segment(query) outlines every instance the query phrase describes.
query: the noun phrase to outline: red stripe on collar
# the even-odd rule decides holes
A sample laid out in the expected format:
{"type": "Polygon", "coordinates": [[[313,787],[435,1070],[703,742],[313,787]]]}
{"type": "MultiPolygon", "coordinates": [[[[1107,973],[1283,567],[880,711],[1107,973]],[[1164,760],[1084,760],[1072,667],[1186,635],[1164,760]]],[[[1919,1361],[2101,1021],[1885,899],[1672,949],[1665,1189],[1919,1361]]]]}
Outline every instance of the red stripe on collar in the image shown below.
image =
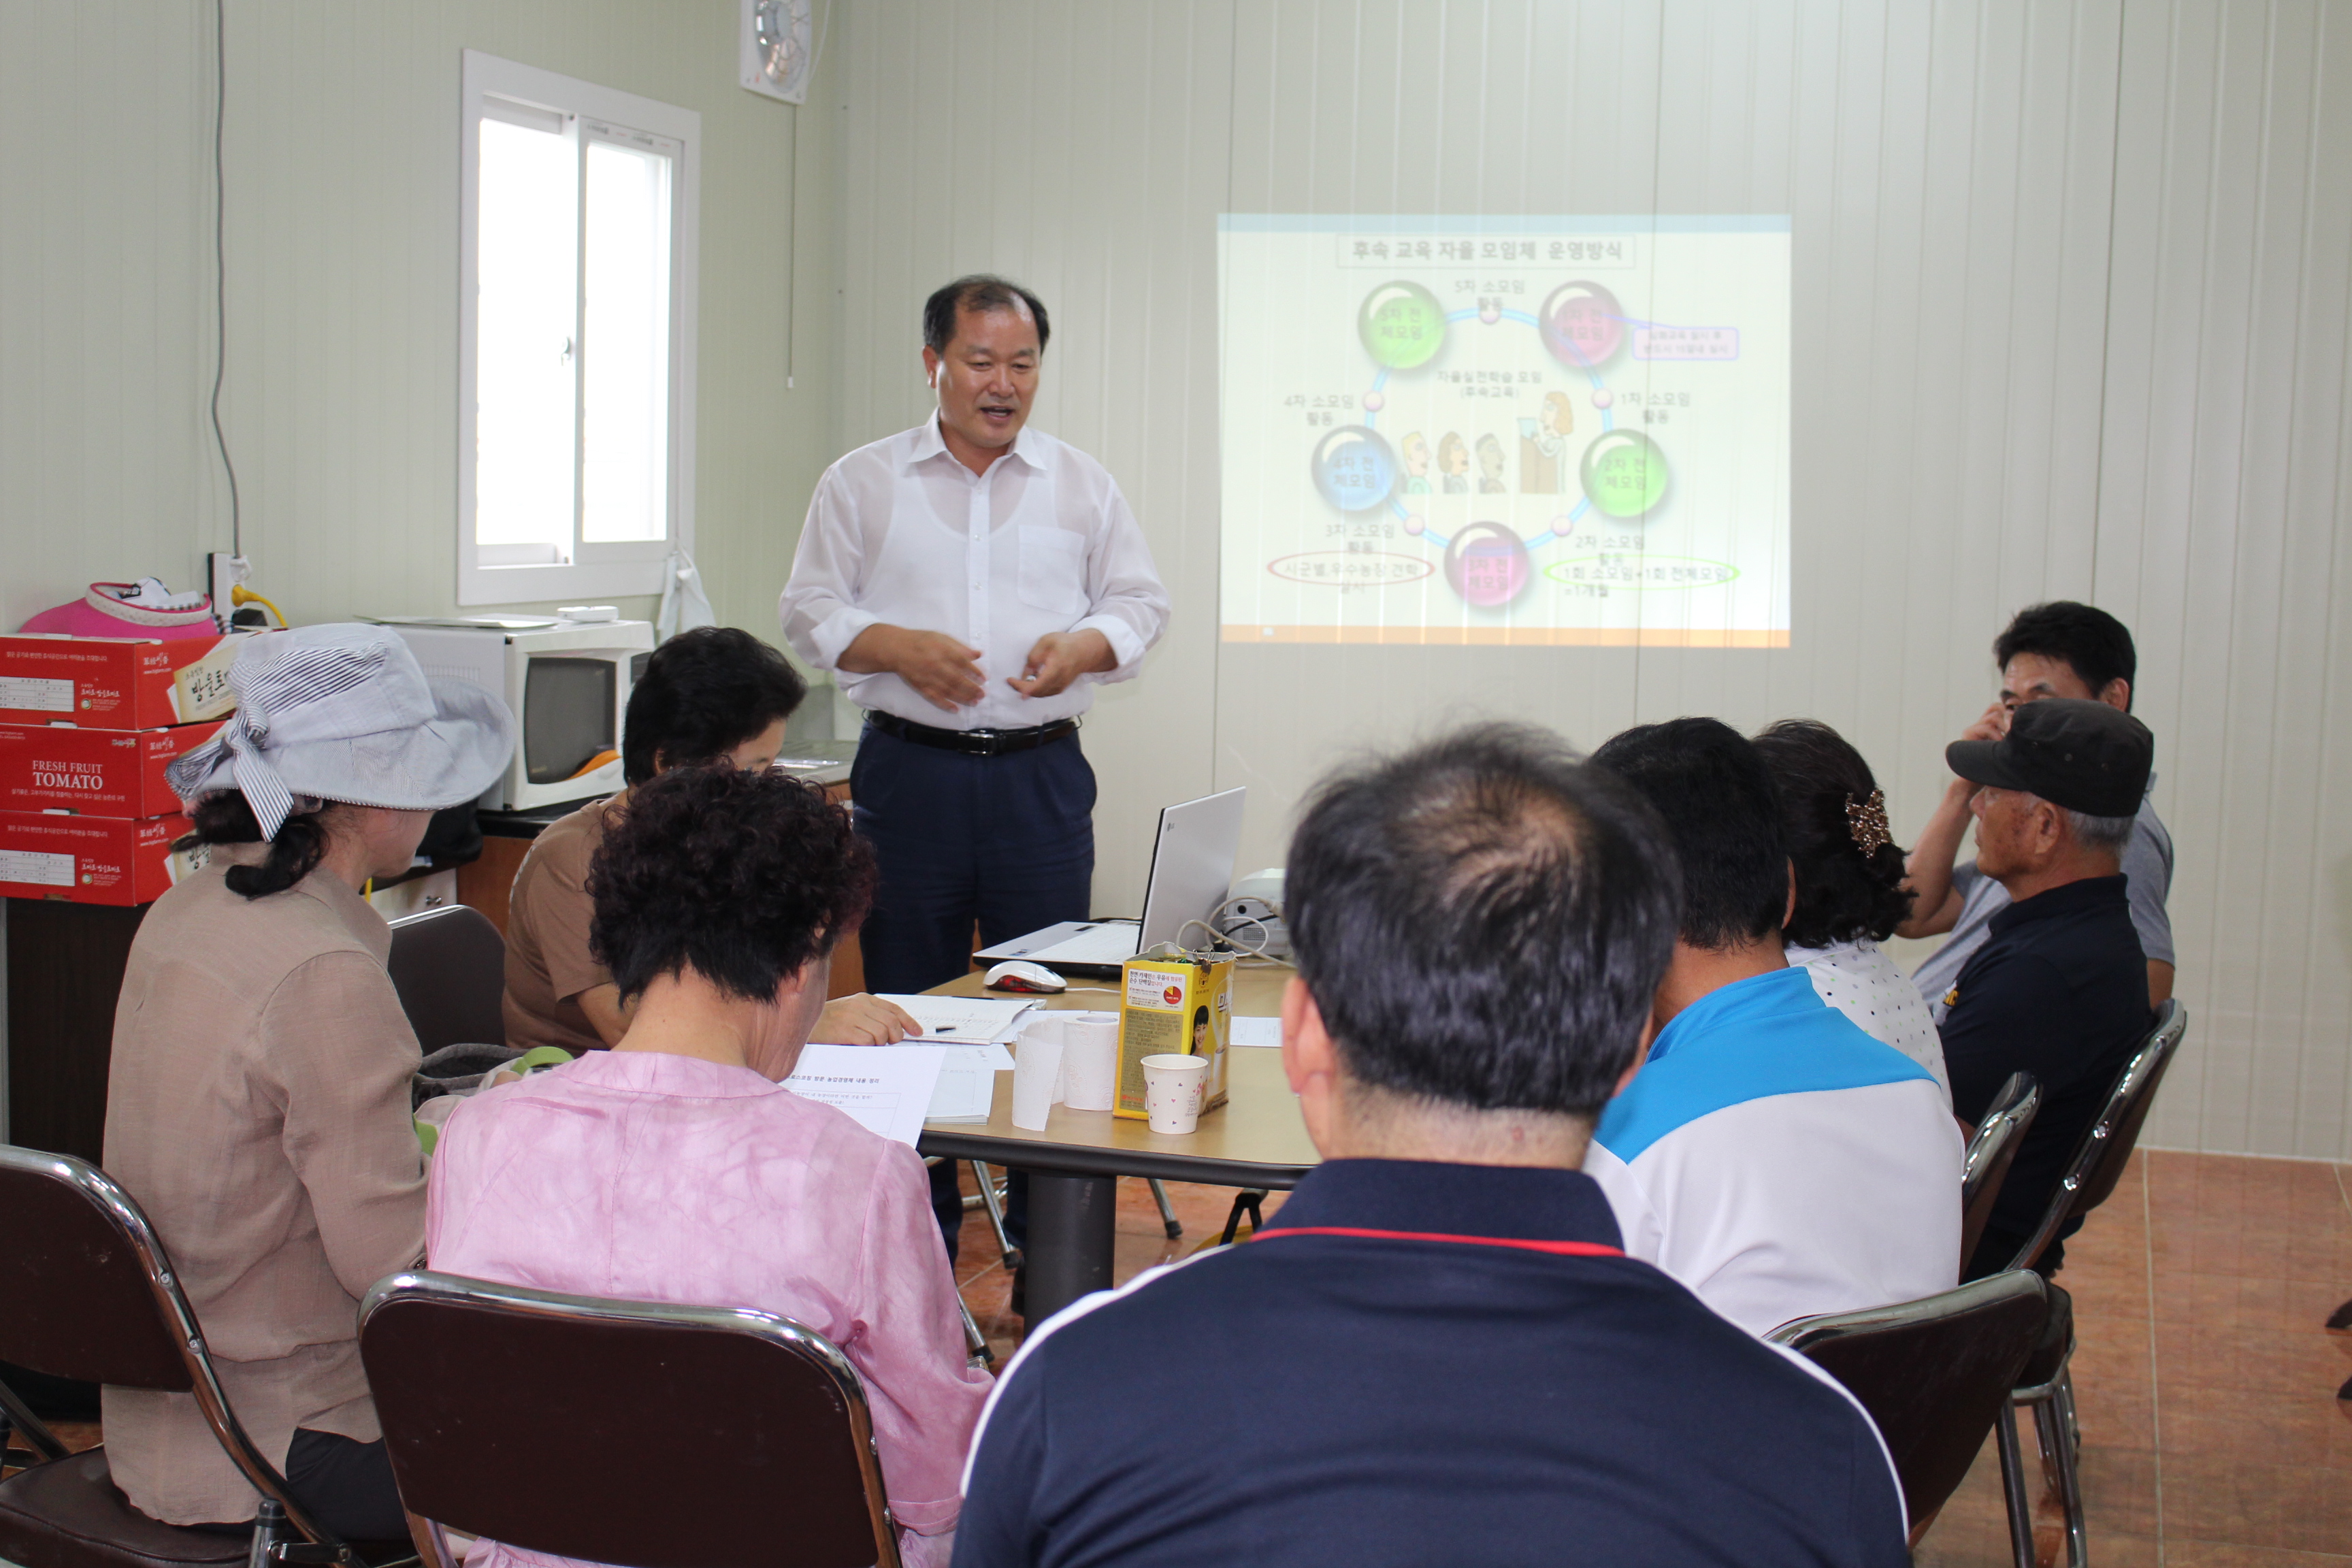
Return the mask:
{"type": "Polygon", "coordinates": [[[1257,1234],[1256,1240],[1286,1236],[1330,1236],[1360,1238],[1422,1241],[1509,1247],[1559,1256],[1619,1258],[1625,1256],[1621,1248],[1589,1242],[1537,1240],[1341,1226],[1272,1226],[1257,1234]]]}

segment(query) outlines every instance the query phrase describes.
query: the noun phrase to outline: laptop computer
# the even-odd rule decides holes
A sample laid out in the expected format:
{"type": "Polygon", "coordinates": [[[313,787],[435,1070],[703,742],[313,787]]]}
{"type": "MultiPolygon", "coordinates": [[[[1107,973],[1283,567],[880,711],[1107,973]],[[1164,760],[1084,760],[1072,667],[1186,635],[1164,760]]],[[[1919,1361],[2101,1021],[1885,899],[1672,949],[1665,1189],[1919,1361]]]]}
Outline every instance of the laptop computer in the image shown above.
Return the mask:
{"type": "Polygon", "coordinates": [[[1126,960],[1164,941],[1195,948],[1208,943],[1199,931],[1180,935],[1187,922],[1207,921],[1228,895],[1236,864],[1246,786],[1165,807],[1161,810],[1140,921],[1098,921],[1060,922],[977,952],[974,959],[992,964],[1014,958],[1085,974],[1115,973],[1126,960]]]}

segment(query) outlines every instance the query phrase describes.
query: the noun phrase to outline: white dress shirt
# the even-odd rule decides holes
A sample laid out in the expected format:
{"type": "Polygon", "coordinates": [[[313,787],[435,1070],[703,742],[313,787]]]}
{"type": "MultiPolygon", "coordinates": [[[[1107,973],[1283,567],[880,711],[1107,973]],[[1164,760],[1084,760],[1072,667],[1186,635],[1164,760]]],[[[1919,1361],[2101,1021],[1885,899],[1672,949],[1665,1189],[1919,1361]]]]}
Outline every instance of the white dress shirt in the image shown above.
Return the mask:
{"type": "Polygon", "coordinates": [[[1093,683],[1130,679],[1164,629],[1171,605],[1143,535],[1116,483],[1098,462],[1047,434],[1026,426],[984,475],[975,475],[948,450],[934,416],[919,426],[858,448],[829,467],[816,488],[779,610],[786,639],[809,662],[836,674],[843,690],[862,706],[938,729],[1023,728],[1074,717],[1089,708],[1093,683]],[[945,633],[979,650],[984,694],[976,706],[943,711],[894,673],[856,674],[839,669],[840,656],[861,633],[877,623],[945,633]],[[1028,699],[1004,683],[1023,673],[1030,649],[1046,633],[1101,631],[1118,660],[1109,672],[1081,676],[1057,696],[1028,699]]]}

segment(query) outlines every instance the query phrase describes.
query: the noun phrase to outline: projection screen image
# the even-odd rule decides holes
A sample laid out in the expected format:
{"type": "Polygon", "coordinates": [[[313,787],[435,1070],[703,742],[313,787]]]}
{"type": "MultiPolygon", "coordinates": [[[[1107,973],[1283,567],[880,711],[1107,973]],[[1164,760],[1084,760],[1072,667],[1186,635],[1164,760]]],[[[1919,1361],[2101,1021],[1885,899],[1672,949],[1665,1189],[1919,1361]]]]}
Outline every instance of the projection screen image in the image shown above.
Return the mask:
{"type": "Polygon", "coordinates": [[[1474,217],[1223,215],[1220,219],[1223,480],[1221,619],[1224,641],[1557,644],[1770,647],[1789,646],[1790,233],[1787,216],[1474,217]]]}

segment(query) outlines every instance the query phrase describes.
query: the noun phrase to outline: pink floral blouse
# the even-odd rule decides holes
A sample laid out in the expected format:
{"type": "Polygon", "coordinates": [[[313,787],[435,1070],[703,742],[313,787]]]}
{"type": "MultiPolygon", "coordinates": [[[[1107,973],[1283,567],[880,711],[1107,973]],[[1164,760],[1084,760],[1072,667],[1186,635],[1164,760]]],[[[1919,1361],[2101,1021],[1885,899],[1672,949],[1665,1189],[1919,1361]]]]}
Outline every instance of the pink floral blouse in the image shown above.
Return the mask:
{"type": "MultiPolygon", "coordinates": [[[[440,1137],[431,1172],[426,1235],[430,1268],[501,1282],[601,1297],[772,1310],[817,1330],[845,1352],[866,1384],[889,1500],[910,1562],[945,1561],[960,1507],[959,1474],[991,1380],[965,1364],[965,1343],[921,1160],[911,1148],[877,1137],[835,1109],[802,1099],[751,1070],[667,1054],[613,1050],[483,1093],[456,1110],[440,1137]]],[[[561,1561],[485,1543],[468,1560],[468,1568],[561,1561]]]]}

